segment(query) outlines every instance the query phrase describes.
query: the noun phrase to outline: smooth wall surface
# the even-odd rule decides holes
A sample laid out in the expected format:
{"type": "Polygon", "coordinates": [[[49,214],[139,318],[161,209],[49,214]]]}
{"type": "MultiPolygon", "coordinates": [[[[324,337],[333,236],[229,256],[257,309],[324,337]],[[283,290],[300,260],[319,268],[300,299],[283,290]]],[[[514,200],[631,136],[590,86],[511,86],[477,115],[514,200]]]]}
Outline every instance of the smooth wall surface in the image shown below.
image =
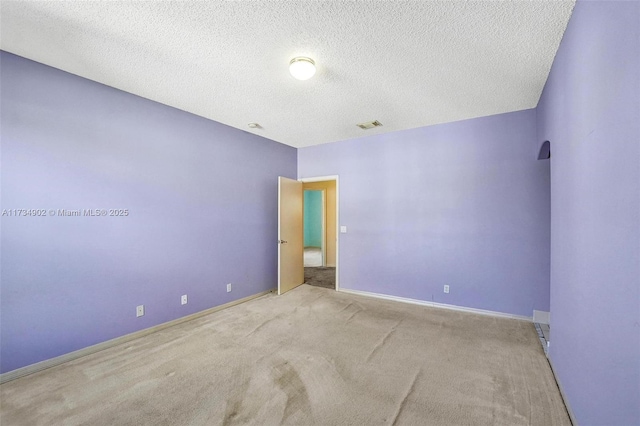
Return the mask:
{"type": "Polygon", "coordinates": [[[296,178],[296,149],[140,98],[4,52],[0,55],[1,73],[2,209],[82,210],[87,209],[128,209],[128,216],[2,217],[1,348],[1,372],[5,372],[276,287],[277,264],[277,175],[296,178]],[[136,305],[145,304],[145,316],[136,319],[136,305]],[[188,294],[188,305],[180,306],[180,295],[188,294]],[[233,283],[233,292],[226,293],[226,283],[233,283]]]}
{"type": "Polygon", "coordinates": [[[551,195],[552,199],[551,248],[551,336],[550,359],[579,425],[640,425],[640,24],[640,3],[635,1],[623,2],[600,2],[578,1],[557,55],[538,107],[538,142],[551,141],[551,195]]]}
{"type": "Polygon", "coordinates": [[[535,109],[511,113],[298,149],[298,173],[300,178],[331,175],[340,175],[340,216],[338,226],[348,226],[348,234],[341,234],[340,257],[340,287],[532,317],[533,310],[549,311],[549,162],[536,160],[539,147],[536,142],[535,109]],[[450,294],[442,293],[445,284],[450,286],[450,294]]]}
{"type": "Polygon", "coordinates": [[[326,260],[325,262],[328,267],[336,267],[336,233],[337,229],[336,210],[336,180],[331,181],[307,182],[302,184],[304,189],[315,189],[324,190],[325,194],[325,216],[326,220],[325,227],[325,238],[326,246],[325,250],[326,260]]]}
{"type": "Polygon", "coordinates": [[[322,247],[322,226],[323,214],[322,191],[313,190],[304,190],[304,247],[322,247]]]}

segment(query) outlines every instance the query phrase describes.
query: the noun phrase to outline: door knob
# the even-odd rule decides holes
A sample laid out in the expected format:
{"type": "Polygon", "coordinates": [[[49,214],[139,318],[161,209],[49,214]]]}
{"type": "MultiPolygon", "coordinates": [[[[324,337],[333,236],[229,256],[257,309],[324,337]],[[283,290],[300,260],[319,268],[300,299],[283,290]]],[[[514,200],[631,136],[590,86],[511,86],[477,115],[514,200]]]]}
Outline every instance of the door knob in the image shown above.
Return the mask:
{"type": "Polygon", "coordinates": [[[284,240],[278,240],[278,243],[281,244],[285,244],[288,242],[284,240]]]}

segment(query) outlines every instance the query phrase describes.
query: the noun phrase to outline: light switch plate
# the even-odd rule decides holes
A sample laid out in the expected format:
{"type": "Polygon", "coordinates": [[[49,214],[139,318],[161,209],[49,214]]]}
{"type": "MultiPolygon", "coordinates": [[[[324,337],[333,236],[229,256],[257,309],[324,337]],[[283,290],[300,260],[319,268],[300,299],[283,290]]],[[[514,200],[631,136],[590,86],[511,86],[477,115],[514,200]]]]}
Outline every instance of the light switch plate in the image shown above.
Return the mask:
{"type": "Polygon", "coordinates": [[[343,233],[347,233],[347,226],[340,226],[340,232],[343,233]]]}

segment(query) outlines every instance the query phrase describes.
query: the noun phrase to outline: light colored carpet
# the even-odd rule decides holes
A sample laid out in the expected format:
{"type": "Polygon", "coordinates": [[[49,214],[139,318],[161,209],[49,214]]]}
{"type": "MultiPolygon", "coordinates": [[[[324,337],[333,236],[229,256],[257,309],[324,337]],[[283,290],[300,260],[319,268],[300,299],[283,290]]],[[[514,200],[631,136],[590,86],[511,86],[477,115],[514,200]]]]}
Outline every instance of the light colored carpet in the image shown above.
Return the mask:
{"type": "Polygon", "coordinates": [[[536,425],[571,425],[532,323],[359,297],[305,284],[282,296],[269,295],[150,335],[128,343],[1,385],[1,425],[279,425],[536,425]]]}

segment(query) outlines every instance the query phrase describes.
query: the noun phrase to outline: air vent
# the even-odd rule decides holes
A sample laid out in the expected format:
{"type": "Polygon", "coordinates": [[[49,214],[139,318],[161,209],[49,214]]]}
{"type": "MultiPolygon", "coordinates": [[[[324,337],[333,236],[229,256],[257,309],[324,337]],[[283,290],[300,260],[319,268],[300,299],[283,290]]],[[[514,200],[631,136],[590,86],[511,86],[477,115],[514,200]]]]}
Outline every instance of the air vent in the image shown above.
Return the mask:
{"type": "Polygon", "coordinates": [[[383,124],[376,120],[374,121],[357,124],[358,127],[365,130],[380,126],[383,124]]]}

